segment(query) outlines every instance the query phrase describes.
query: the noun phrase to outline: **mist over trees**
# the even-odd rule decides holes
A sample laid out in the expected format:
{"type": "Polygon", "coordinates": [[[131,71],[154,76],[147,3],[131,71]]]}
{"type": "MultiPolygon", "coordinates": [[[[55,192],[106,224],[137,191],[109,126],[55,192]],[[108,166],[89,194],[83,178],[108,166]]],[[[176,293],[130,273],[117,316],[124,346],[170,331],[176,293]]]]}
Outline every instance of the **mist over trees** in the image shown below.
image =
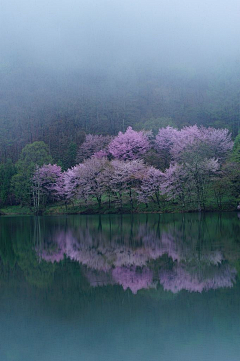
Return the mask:
{"type": "MultiPolygon", "coordinates": [[[[210,3],[171,0],[167,2],[138,0],[131,1],[83,0],[42,1],[40,5],[30,1],[2,0],[0,15],[0,154],[1,204],[32,204],[32,189],[29,182],[32,177],[36,165],[48,167],[51,175],[54,167],[61,167],[65,178],[70,180],[67,187],[70,193],[65,198],[66,203],[72,198],[78,178],[74,169],[78,167],[79,175],[91,162],[98,168],[105,157],[108,164],[107,169],[115,167],[127,172],[126,162],[146,166],[144,178],[129,186],[128,193],[131,204],[133,195],[131,189],[138,185],[138,199],[154,199],[159,204],[157,180],[161,171],[166,179],[178,175],[178,198],[186,193],[183,184],[191,186],[190,194],[198,194],[199,208],[203,207],[206,199],[205,184],[215,178],[215,197],[221,205],[224,197],[223,189],[230,183],[236,198],[238,191],[239,136],[240,124],[240,52],[238,45],[240,32],[238,15],[240,7],[238,0],[222,1],[215,0],[210,3]],[[47,159],[23,165],[23,153],[38,144],[44,144],[47,159]],[[232,140],[236,140],[230,160],[231,140],[228,131],[232,134],[232,140]],[[152,188],[147,195],[147,174],[152,188]],[[216,178],[220,172],[226,176],[216,178]],[[129,136],[130,142],[124,142],[129,136]],[[11,181],[7,182],[7,174],[11,181]]],[[[44,195],[45,200],[54,201],[47,195],[47,188],[41,193],[36,185],[38,201],[44,195]]],[[[94,196],[101,203],[101,186],[94,196]]],[[[36,179],[39,185],[43,182],[41,172],[36,179]]],[[[89,167],[88,178],[92,176],[89,167]]]]}
{"type": "Polygon", "coordinates": [[[112,78],[107,74],[84,75],[78,74],[67,77],[64,73],[51,73],[41,70],[35,73],[30,70],[14,74],[6,74],[0,73],[2,88],[0,100],[0,161],[5,162],[9,157],[15,162],[18,158],[22,149],[25,145],[34,141],[44,141],[49,147],[55,162],[61,160],[65,168],[70,167],[69,159],[71,152],[74,152],[85,139],[85,134],[91,133],[97,135],[115,135],[120,131],[125,131],[129,125],[138,130],[164,127],[168,125],[179,127],[196,124],[200,125],[227,128],[236,136],[240,128],[239,98],[240,80],[240,69],[233,74],[225,73],[226,68],[214,75],[197,75],[189,76],[186,72],[160,73],[154,73],[146,69],[143,74],[137,74],[135,78],[131,73],[127,74],[121,79],[112,78]]]}
{"type": "Polygon", "coordinates": [[[215,0],[210,3],[171,0],[167,2],[153,0],[149,2],[143,0],[125,1],[92,0],[87,2],[82,0],[43,1],[41,7],[31,1],[2,0],[1,4],[0,19],[0,129],[0,162],[6,162],[8,158],[16,162],[24,146],[35,141],[44,141],[48,146],[55,162],[60,162],[65,169],[73,165],[76,151],[84,140],[86,134],[101,135],[115,135],[120,131],[124,132],[130,125],[134,129],[157,130],[168,125],[180,127],[198,125],[227,128],[237,137],[240,127],[240,62],[239,41],[240,29],[238,15],[240,6],[238,0],[222,1],[215,0]]]}

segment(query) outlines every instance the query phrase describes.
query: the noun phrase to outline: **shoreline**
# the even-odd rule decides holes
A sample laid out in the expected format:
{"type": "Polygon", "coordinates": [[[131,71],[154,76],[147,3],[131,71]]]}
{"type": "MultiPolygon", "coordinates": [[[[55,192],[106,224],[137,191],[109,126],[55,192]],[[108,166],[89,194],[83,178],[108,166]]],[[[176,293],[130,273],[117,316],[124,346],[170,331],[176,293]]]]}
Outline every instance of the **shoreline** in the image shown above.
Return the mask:
{"type": "MultiPolygon", "coordinates": [[[[200,213],[223,212],[240,212],[237,208],[232,207],[224,208],[220,209],[215,207],[202,210],[181,209],[176,207],[170,207],[167,209],[158,210],[154,209],[145,210],[143,209],[137,209],[131,210],[127,209],[117,210],[114,211],[113,209],[109,210],[104,208],[100,211],[97,209],[91,208],[79,210],[73,210],[69,209],[69,211],[65,211],[59,207],[50,207],[40,214],[38,216],[71,215],[106,215],[141,214],[163,214],[186,213],[200,213]]],[[[0,217],[9,216],[37,216],[31,209],[27,207],[15,206],[12,206],[0,209],[0,217]]]]}

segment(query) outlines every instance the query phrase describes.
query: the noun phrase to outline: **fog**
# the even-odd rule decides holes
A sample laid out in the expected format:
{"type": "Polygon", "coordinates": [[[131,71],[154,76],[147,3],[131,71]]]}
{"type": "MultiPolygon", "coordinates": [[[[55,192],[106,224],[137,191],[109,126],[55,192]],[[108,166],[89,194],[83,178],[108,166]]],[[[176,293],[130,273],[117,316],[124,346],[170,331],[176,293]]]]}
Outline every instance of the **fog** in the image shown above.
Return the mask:
{"type": "Polygon", "coordinates": [[[179,128],[195,124],[206,126],[227,127],[235,137],[240,130],[240,0],[167,0],[9,0],[0,0],[0,162],[9,158],[16,161],[24,145],[41,139],[48,144],[56,160],[64,156],[61,152],[68,147],[69,142],[74,141],[79,147],[83,133],[106,134],[116,134],[119,130],[124,131],[129,125],[138,129],[146,125],[157,128],[171,124],[179,128]]]}
{"type": "Polygon", "coordinates": [[[0,68],[12,67],[16,68],[31,67],[39,69],[73,71],[108,72],[116,74],[124,69],[141,71],[151,69],[181,69],[191,71],[200,71],[213,70],[222,66],[227,67],[239,62],[240,53],[239,39],[240,35],[240,2],[236,0],[194,0],[172,0],[166,1],[158,0],[49,0],[0,0],[0,68]]]}

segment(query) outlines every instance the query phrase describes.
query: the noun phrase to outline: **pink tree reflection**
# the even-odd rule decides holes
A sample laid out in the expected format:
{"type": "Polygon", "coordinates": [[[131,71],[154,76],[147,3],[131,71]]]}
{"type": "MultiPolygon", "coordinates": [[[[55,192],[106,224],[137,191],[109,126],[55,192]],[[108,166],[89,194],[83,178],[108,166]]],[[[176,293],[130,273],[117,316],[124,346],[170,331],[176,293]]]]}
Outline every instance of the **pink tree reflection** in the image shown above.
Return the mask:
{"type": "Polygon", "coordinates": [[[212,289],[222,288],[227,287],[232,287],[236,276],[236,270],[228,265],[223,265],[219,266],[211,267],[203,272],[196,268],[192,269],[182,264],[176,264],[172,270],[160,270],[159,274],[160,282],[164,288],[164,290],[170,291],[176,293],[182,290],[186,290],[190,292],[199,292],[206,291],[212,289]]]}
{"type": "Polygon", "coordinates": [[[113,277],[116,281],[118,284],[122,285],[123,289],[125,290],[129,288],[132,292],[132,293],[136,294],[138,290],[143,289],[153,288],[154,287],[153,280],[153,274],[151,270],[145,267],[141,269],[137,269],[134,265],[130,267],[118,267],[114,269],[113,269],[112,273],[113,277]]]}
{"type": "Polygon", "coordinates": [[[178,228],[169,228],[168,232],[162,230],[157,232],[145,224],[141,224],[138,228],[134,238],[136,242],[132,243],[126,235],[123,242],[119,242],[119,235],[110,239],[104,237],[104,233],[93,232],[88,228],[63,231],[58,230],[55,234],[51,234],[49,240],[46,236],[47,245],[42,250],[38,250],[40,257],[49,262],[60,262],[64,256],[83,265],[85,274],[90,284],[95,287],[113,284],[121,284],[124,290],[129,289],[135,294],[138,290],[152,288],[156,286],[153,275],[153,271],[159,273],[159,281],[165,290],[176,293],[182,290],[193,292],[200,292],[225,287],[232,287],[236,277],[236,270],[224,262],[223,254],[218,250],[201,249],[201,253],[196,251],[196,245],[192,236],[183,235],[178,228]],[[160,258],[165,255],[170,259],[164,258],[164,263],[160,258]]]}

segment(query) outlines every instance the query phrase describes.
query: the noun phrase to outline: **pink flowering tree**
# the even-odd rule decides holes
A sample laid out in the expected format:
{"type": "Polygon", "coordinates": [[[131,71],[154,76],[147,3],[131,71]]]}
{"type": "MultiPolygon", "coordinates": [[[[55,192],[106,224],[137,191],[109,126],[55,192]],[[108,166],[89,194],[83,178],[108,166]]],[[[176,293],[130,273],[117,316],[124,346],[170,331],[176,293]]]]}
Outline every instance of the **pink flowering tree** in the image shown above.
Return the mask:
{"type": "Polygon", "coordinates": [[[170,152],[174,161],[182,161],[189,160],[189,156],[194,154],[196,156],[200,159],[207,158],[217,158],[220,162],[224,161],[231,150],[233,146],[233,142],[231,140],[231,135],[227,129],[221,129],[198,127],[195,125],[193,126],[185,127],[180,131],[178,131],[174,142],[171,148],[170,152]]]}
{"type": "Polygon", "coordinates": [[[102,196],[109,186],[109,178],[110,174],[109,169],[109,161],[105,158],[100,158],[93,156],[89,159],[88,159],[72,168],[68,170],[64,173],[64,180],[66,200],[72,202],[76,199],[84,200],[87,203],[91,199],[96,198],[100,208],[101,204],[102,196]]]}
{"type": "Polygon", "coordinates": [[[155,141],[155,147],[160,157],[162,158],[163,162],[164,169],[166,169],[172,159],[171,151],[174,144],[178,135],[179,131],[172,127],[168,126],[165,128],[160,128],[155,141]]]}
{"type": "Polygon", "coordinates": [[[178,164],[170,164],[170,167],[165,171],[164,176],[163,182],[161,183],[160,188],[162,193],[167,195],[168,199],[179,202],[184,208],[186,204],[186,195],[192,194],[192,179],[188,176],[190,176],[183,166],[178,164]]]}
{"type": "Polygon", "coordinates": [[[90,199],[96,199],[100,209],[102,201],[102,197],[106,191],[108,185],[110,181],[111,172],[110,167],[110,162],[105,158],[98,158],[93,156],[89,159],[85,160],[83,164],[79,164],[79,165],[75,167],[75,174],[78,180],[78,186],[76,194],[78,198],[83,199],[87,201],[90,199]]]}
{"type": "Polygon", "coordinates": [[[64,186],[65,194],[65,198],[66,204],[69,202],[73,202],[73,201],[76,196],[79,186],[79,168],[83,167],[82,163],[74,167],[70,168],[66,171],[63,174],[64,186]]]}
{"type": "Polygon", "coordinates": [[[54,164],[55,165],[48,164],[41,167],[37,166],[33,175],[32,180],[32,189],[33,201],[35,213],[39,213],[41,207],[45,207],[47,202],[51,202],[59,200],[63,198],[65,193],[64,188],[64,184],[63,175],[61,171],[61,167],[54,164]]]}
{"type": "Polygon", "coordinates": [[[227,129],[219,129],[199,127],[196,125],[185,127],[179,131],[170,127],[160,129],[156,139],[156,148],[161,156],[165,156],[167,160],[172,162],[169,167],[165,172],[165,180],[161,186],[162,192],[168,195],[169,199],[174,199],[180,201],[183,206],[187,200],[193,204],[197,204],[198,209],[205,208],[206,201],[210,183],[216,179],[222,165],[227,157],[233,146],[231,139],[231,135],[227,129]]]}
{"type": "Polygon", "coordinates": [[[89,158],[96,153],[102,155],[102,151],[106,155],[107,155],[107,151],[106,150],[108,145],[112,139],[112,137],[110,136],[97,135],[87,134],[85,140],[78,150],[76,161],[80,163],[89,158]]]}
{"type": "Polygon", "coordinates": [[[133,208],[133,202],[137,195],[137,191],[140,186],[147,168],[144,164],[142,160],[134,160],[125,162],[120,160],[113,160],[111,163],[113,170],[110,181],[110,185],[113,193],[117,198],[117,200],[121,208],[123,204],[123,195],[126,194],[128,195],[132,208],[133,208]]]}
{"type": "Polygon", "coordinates": [[[220,166],[218,159],[212,158],[202,160],[189,163],[185,163],[184,166],[185,170],[188,174],[189,179],[192,179],[192,183],[193,189],[198,205],[198,209],[205,209],[206,200],[210,183],[215,180],[219,170],[220,166]]]}
{"type": "Polygon", "coordinates": [[[125,133],[119,132],[117,137],[114,138],[109,145],[108,149],[110,154],[115,158],[121,160],[133,160],[141,157],[150,147],[147,133],[143,131],[138,132],[133,130],[132,127],[128,127],[125,133]]]}
{"type": "Polygon", "coordinates": [[[166,163],[170,161],[184,162],[185,160],[189,160],[189,155],[196,154],[200,159],[211,158],[217,158],[220,162],[224,161],[234,145],[231,139],[231,135],[227,129],[219,129],[194,126],[185,127],[179,131],[179,130],[169,127],[159,129],[159,133],[156,137],[155,146],[160,156],[166,158],[166,163]]]}
{"type": "Polygon", "coordinates": [[[221,163],[226,160],[226,158],[229,154],[233,147],[233,142],[231,138],[231,133],[226,129],[207,128],[202,127],[201,129],[200,127],[201,134],[201,138],[203,142],[207,146],[208,150],[207,157],[212,157],[219,159],[220,163],[221,163]]]}
{"type": "Polygon", "coordinates": [[[165,176],[160,186],[162,193],[167,195],[169,199],[171,199],[180,202],[183,207],[185,207],[187,202],[193,206],[196,204],[197,209],[201,210],[205,208],[208,186],[217,174],[220,166],[218,160],[213,158],[208,159],[204,159],[201,161],[197,159],[194,161],[192,160],[188,163],[179,164],[175,163],[170,164],[170,167],[166,170],[164,174],[165,176]]]}
{"type": "Polygon", "coordinates": [[[150,201],[152,201],[157,204],[160,205],[160,191],[161,185],[165,179],[165,174],[163,173],[159,170],[153,167],[148,167],[144,173],[141,183],[141,184],[137,192],[138,192],[138,200],[146,204],[150,201]]]}

